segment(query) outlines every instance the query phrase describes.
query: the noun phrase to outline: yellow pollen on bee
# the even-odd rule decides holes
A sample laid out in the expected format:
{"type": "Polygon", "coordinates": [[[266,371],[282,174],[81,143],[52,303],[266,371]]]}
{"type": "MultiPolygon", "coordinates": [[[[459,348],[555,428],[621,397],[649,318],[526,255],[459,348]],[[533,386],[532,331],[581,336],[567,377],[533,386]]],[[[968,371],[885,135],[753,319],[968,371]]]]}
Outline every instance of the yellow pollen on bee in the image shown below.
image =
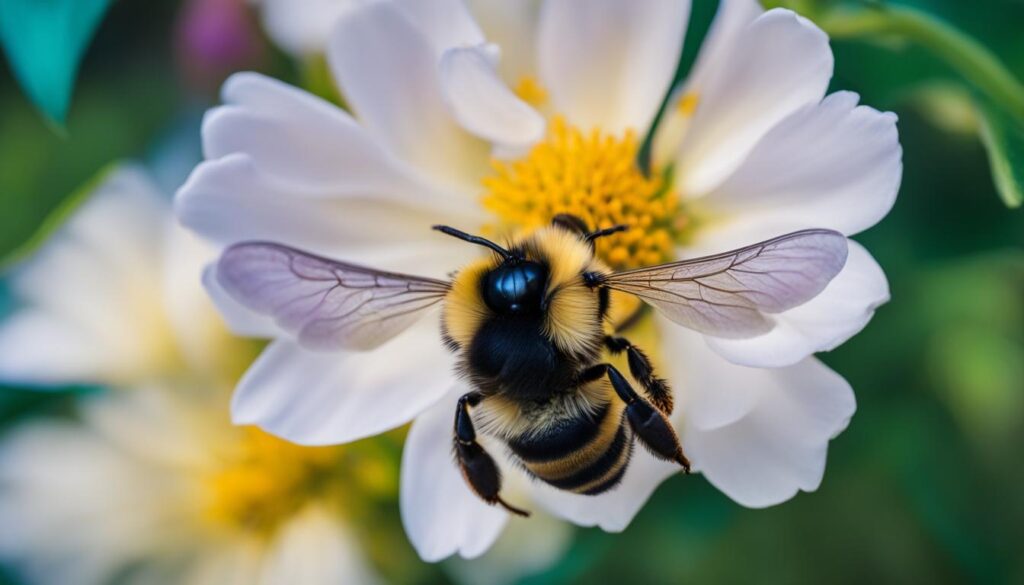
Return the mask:
{"type": "Polygon", "coordinates": [[[513,92],[521,99],[531,105],[536,106],[540,106],[546,103],[548,98],[548,93],[540,83],[533,76],[522,76],[513,90],[513,92]]]}
{"type": "Polygon", "coordinates": [[[619,270],[661,263],[672,259],[681,209],[677,194],[664,186],[660,173],[644,176],[636,162],[640,142],[632,130],[618,136],[595,129],[587,133],[569,125],[559,116],[550,121],[548,136],[517,161],[493,161],[494,173],[483,180],[485,190],[482,205],[499,218],[496,226],[488,226],[488,231],[530,229],[548,224],[556,214],[567,213],[580,217],[593,230],[624,224],[631,228],[626,231],[596,240],[598,256],[611,267],[619,270]]]}
{"type": "Polygon", "coordinates": [[[218,465],[204,476],[203,480],[206,496],[204,512],[206,518],[216,524],[258,533],[268,533],[299,511],[339,463],[342,449],[338,447],[302,447],[274,437],[254,427],[247,427],[241,431],[245,434],[234,449],[224,454],[218,465]]]}
{"type": "Polygon", "coordinates": [[[690,91],[682,96],[677,103],[677,109],[679,113],[686,117],[691,117],[696,110],[699,103],[699,94],[690,91]]]}

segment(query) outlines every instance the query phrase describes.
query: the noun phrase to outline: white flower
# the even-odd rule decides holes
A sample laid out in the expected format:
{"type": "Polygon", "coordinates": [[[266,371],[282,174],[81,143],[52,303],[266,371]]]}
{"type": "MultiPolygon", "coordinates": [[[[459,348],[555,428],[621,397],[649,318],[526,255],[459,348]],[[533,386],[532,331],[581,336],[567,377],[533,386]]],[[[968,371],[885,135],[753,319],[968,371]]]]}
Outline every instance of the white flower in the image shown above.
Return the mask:
{"type": "Polygon", "coordinates": [[[263,26],[267,34],[275,44],[295,57],[305,57],[322,53],[326,46],[329,35],[337,19],[353,6],[359,0],[302,0],[301,4],[293,0],[251,0],[249,2],[258,6],[263,26]]]}
{"type": "MultiPolygon", "coordinates": [[[[849,235],[871,226],[887,213],[897,193],[902,162],[893,115],[861,106],[848,91],[824,97],[833,67],[827,36],[809,22],[786,10],[763,11],[753,0],[724,0],[692,74],[674,98],[656,141],[655,173],[647,178],[633,164],[639,144],[672,80],[690,6],[683,0],[556,0],[510,3],[444,0],[370,2],[346,11],[332,32],[326,56],[353,114],[259,74],[238,74],[223,87],[225,105],[209,112],[202,129],[206,158],[179,193],[176,206],[183,223],[222,246],[245,240],[270,240],[360,264],[434,277],[444,276],[473,258],[474,248],[428,231],[439,221],[466,229],[532,228],[564,210],[602,227],[623,222],[643,227],[603,239],[598,253],[619,268],[729,249],[805,227],[833,228],[849,235]]],[[[846,268],[816,299],[777,316],[774,330],[754,339],[728,340],[699,335],[659,319],[647,325],[663,370],[677,394],[676,420],[687,455],[708,480],[741,504],[761,508],[817,488],[822,478],[828,442],[845,428],[856,407],[850,386],[811,354],[833,348],[860,330],[888,295],[886,279],[867,251],[852,241],[846,268]]],[[[313,353],[268,321],[244,312],[208,279],[209,292],[237,331],[276,339],[245,376],[234,397],[233,416],[300,443],[325,444],[350,441],[403,424],[418,413],[403,455],[402,505],[407,531],[423,558],[434,560],[456,553],[469,557],[483,553],[502,530],[508,515],[475,499],[450,460],[454,398],[467,390],[452,377],[452,357],[439,344],[437,320],[428,318],[374,352],[313,353]]],[[[676,470],[639,450],[621,486],[598,497],[575,496],[522,480],[516,469],[506,471],[506,486],[576,524],[622,530],[659,483],[676,470]]]]}
{"type": "Polygon", "coordinates": [[[243,367],[248,344],[231,337],[195,277],[211,256],[210,248],[174,223],[169,198],[163,196],[141,169],[125,165],[110,172],[34,255],[15,269],[10,284],[22,307],[0,325],[0,377],[4,382],[44,386],[75,383],[132,384],[163,377],[179,377],[184,371],[231,384],[231,373],[243,367]]]}
{"type": "Polygon", "coordinates": [[[82,422],[50,420],[26,423],[4,439],[0,451],[0,556],[31,583],[106,584],[129,575],[132,583],[207,585],[375,583],[376,578],[337,512],[336,505],[314,475],[339,464],[338,448],[311,449],[292,446],[254,429],[234,427],[226,420],[221,392],[202,392],[202,396],[152,387],[98,396],[83,401],[82,422]]]}

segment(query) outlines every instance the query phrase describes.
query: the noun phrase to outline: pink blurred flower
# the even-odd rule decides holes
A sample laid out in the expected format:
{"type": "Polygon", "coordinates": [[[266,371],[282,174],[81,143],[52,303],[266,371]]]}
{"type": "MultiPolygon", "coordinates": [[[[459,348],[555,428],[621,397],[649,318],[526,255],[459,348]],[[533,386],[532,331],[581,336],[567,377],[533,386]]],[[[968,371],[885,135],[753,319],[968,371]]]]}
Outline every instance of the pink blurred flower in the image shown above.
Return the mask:
{"type": "Polygon", "coordinates": [[[231,73],[237,70],[258,67],[265,56],[265,45],[246,0],[186,0],[181,10],[175,30],[176,58],[180,73],[189,87],[203,92],[212,91],[231,73]]]}

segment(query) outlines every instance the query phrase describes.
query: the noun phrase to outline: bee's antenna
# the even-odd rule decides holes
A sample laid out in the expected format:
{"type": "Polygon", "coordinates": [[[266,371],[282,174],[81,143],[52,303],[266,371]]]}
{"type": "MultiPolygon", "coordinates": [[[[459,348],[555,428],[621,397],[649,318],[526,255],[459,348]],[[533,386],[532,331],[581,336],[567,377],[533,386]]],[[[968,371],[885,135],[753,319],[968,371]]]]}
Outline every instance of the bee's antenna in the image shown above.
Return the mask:
{"type": "Polygon", "coordinates": [[[480,236],[474,236],[451,227],[442,225],[436,225],[432,228],[443,233],[471,243],[484,246],[489,248],[501,256],[505,260],[509,260],[513,257],[511,253],[497,244],[480,236]]]}
{"type": "Polygon", "coordinates": [[[586,241],[591,242],[601,237],[628,230],[630,226],[622,224],[624,225],[618,225],[589,233],[585,237],[586,241]]]}

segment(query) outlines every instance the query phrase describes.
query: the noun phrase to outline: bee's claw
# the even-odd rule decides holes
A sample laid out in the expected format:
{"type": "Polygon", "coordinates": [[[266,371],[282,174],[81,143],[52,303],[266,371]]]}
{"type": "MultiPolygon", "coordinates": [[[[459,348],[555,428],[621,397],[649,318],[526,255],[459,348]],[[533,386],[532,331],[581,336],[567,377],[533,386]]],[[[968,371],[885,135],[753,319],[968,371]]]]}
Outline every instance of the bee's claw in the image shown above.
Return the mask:
{"type": "Polygon", "coordinates": [[[511,505],[504,500],[500,496],[495,498],[495,502],[502,506],[507,511],[521,517],[527,518],[531,516],[530,512],[517,507],[511,505]]]}
{"type": "Polygon", "coordinates": [[[683,467],[684,473],[689,474],[691,473],[691,465],[689,461],[685,456],[681,450],[676,453],[675,461],[679,463],[683,467]]]}

